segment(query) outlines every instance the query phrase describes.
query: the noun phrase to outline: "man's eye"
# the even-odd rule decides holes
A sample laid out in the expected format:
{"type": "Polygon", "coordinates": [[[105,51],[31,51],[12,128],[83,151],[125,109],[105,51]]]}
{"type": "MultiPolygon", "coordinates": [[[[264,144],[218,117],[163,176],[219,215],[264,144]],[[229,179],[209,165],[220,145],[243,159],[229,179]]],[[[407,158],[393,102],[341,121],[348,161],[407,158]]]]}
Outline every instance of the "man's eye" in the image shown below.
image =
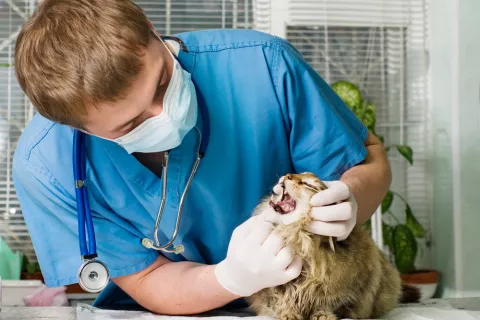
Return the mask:
{"type": "Polygon", "coordinates": [[[131,130],[135,127],[136,120],[137,119],[133,120],[126,125],[120,130],[123,132],[127,132],[131,130]]]}
{"type": "Polygon", "coordinates": [[[154,100],[157,100],[161,94],[161,87],[158,87],[156,91],[154,96],[154,100]]]}
{"type": "Polygon", "coordinates": [[[159,99],[166,90],[166,88],[168,84],[169,83],[165,83],[161,85],[160,85],[157,90],[155,94],[155,100],[159,99]]]}

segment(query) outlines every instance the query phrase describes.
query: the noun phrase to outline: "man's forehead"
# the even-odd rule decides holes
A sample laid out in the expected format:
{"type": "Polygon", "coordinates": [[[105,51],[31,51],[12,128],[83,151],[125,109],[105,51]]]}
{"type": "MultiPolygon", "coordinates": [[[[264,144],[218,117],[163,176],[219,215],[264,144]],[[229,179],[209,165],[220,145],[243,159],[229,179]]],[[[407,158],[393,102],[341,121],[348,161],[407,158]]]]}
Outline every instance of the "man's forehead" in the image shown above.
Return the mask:
{"type": "Polygon", "coordinates": [[[107,101],[98,103],[93,107],[88,108],[88,113],[84,121],[86,128],[95,127],[102,125],[106,129],[112,129],[122,123],[138,115],[140,109],[145,109],[150,105],[156,88],[158,79],[164,65],[164,59],[162,53],[162,48],[163,44],[159,41],[152,41],[147,49],[145,49],[141,56],[142,62],[142,67],[139,73],[131,81],[127,89],[119,94],[119,98],[112,101],[107,101]]]}

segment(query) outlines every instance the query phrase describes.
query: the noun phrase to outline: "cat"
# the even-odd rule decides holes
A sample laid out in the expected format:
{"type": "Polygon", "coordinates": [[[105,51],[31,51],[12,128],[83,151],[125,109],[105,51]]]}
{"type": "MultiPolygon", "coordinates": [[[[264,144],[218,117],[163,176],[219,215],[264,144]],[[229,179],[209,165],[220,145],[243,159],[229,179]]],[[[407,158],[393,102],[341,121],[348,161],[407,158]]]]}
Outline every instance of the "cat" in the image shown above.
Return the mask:
{"type": "Polygon", "coordinates": [[[311,220],[309,213],[311,209],[309,203],[310,197],[328,187],[318,177],[308,171],[300,174],[287,174],[279,179],[279,184],[283,190],[280,195],[274,194],[263,199],[255,209],[252,215],[262,215],[275,226],[274,232],[285,237],[286,244],[293,248],[294,253],[302,257],[303,267],[301,275],[291,282],[278,286],[264,289],[247,298],[247,302],[257,315],[268,316],[283,320],[300,320],[304,319],[323,320],[333,320],[344,318],[360,319],[382,317],[395,308],[398,303],[419,302],[421,292],[415,287],[401,283],[400,274],[377,247],[367,230],[362,226],[356,225],[348,238],[340,242],[330,237],[317,235],[307,231],[307,226],[311,220]]]}

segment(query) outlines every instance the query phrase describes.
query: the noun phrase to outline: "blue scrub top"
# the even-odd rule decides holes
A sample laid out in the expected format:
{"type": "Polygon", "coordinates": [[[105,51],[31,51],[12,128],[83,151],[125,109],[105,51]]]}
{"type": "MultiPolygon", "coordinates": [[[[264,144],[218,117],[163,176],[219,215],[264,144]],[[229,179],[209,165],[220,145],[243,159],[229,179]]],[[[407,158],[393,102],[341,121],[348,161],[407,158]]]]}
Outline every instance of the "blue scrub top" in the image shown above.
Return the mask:
{"type": "MultiPolygon", "coordinates": [[[[208,148],[186,197],[179,233],[175,243],[185,245],[185,251],[182,255],[166,254],[173,261],[185,260],[214,265],[225,258],[232,231],[249,217],[261,198],[269,192],[280,176],[290,172],[311,171],[324,180],[337,180],[345,171],[365,159],[367,129],[315,71],[303,59],[297,50],[285,40],[270,35],[249,30],[209,30],[179,34],[189,52],[180,51],[179,60],[195,81],[200,103],[204,105],[210,117],[210,140],[208,148]]],[[[72,128],[52,122],[37,114],[23,132],[14,157],[13,178],[22,209],[47,286],[58,286],[77,283],[77,272],[82,262],[79,252],[75,195],[72,165],[72,128]]],[[[145,237],[152,238],[155,221],[161,200],[161,180],[114,142],[87,136],[87,183],[96,235],[98,256],[108,266],[112,278],[138,272],[153,263],[159,252],[142,247],[141,240],[145,237]]],[[[159,231],[160,243],[165,243],[173,233],[179,201],[195,159],[197,132],[192,129],[179,147],[171,151],[165,211],[159,231]]],[[[112,283],[98,298],[96,305],[135,304],[127,295],[118,296],[122,291],[112,283]]]]}

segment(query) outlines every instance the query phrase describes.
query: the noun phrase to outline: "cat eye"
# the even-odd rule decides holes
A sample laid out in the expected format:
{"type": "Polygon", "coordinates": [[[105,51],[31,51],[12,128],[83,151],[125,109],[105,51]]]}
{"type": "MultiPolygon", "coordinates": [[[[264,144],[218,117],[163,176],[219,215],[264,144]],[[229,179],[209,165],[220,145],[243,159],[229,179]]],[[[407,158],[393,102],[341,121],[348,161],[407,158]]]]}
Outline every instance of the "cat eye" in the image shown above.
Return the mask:
{"type": "Polygon", "coordinates": [[[314,189],[312,190],[317,191],[317,187],[310,184],[306,182],[303,181],[300,183],[304,184],[311,189],[314,189]]]}

